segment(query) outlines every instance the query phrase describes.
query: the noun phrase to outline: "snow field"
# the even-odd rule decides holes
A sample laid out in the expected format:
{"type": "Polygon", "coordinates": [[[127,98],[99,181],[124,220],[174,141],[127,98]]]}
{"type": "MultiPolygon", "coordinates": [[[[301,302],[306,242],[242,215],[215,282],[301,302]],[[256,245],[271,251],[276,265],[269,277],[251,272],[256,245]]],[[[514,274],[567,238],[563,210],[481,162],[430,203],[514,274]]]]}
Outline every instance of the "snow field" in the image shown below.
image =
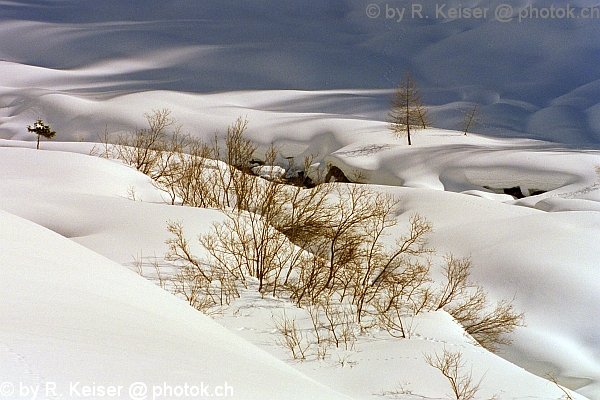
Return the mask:
{"type": "MultiPolygon", "coordinates": [[[[6,299],[21,305],[5,312],[5,320],[17,321],[4,328],[2,342],[11,378],[18,370],[35,372],[31,382],[59,382],[61,386],[69,380],[92,376],[98,382],[128,382],[135,365],[144,367],[141,380],[152,384],[153,377],[180,382],[192,372],[197,376],[197,358],[215,367],[203,380],[221,382],[224,375],[250,398],[261,398],[267,389],[253,385],[253,374],[247,374],[239,357],[259,351],[236,350],[248,342],[207,345],[208,337],[232,338],[207,319],[175,298],[131,272],[133,257],[161,257],[166,248],[166,220],[182,221],[190,239],[209,228],[211,222],[222,218],[218,211],[166,205],[164,197],[145,176],[115,162],[70,152],[75,144],[46,143],[61,151],[39,151],[23,148],[0,147],[5,172],[0,183],[0,207],[14,215],[4,214],[2,246],[9,251],[5,284],[6,299]],[[181,357],[181,336],[186,334],[196,351],[181,357]],[[48,265],[31,273],[22,271],[21,265],[48,265]],[[208,336],[200,334],[189,337],[197,328],[212,331],[208,336]],[[164,365],[181,365],[170,372],[166,376],[164,365]],[[166,304],[179,311],[155,311],[166,304]],[[142,338],[130,334],[137,331],[150,332],[142,338]],[[61,366],[48,373],[48,365],[61,366]],[[201,327],[191,327],[199,317],[201,327]],[[105,368],[112,361],[116,368],[105,368]],[[25,222],[13,215],[35,222],[25,222]]],[[[549,372],[590,398],[595,398],[598,374],[596,324],[589,316],[596,312],[598,303],[595,278],[596,250],[588,244],[600,237],[596,211],[549,213],[504,202],[436,189],[378,186],[402,199],[397,232],[401,233],[410,214],[418,212],[434,222],[434,233],[429,242],[441,253],[451,251],[460,255],[471,255],[475,266],[473,278],[484,285],[494,298],[513,298],[525,310],[527,327],[516,330],[514,345],[503,350],[504,357],[541,375],[549,372]],[[569,293],[568,298],[556,298],[556,293],[569,293]]],[[[284,308],[299,315],[298,321],[307,324],[306,314],[277,299],[261,299],[251,290],[214,319],[234,332],[326,386],[355,398],[378,398],[380,394],[400,398],[445,398],[448,392],[447,382],[423,361],[423,353],[441,352],[444,348],[459,349],[477,377],[485,375],[481,395],[499,394],[500,398],[560,398],[561,392],[553,385],[474,345],[443,311],[414,317],[411,340],[391,339],[382,333],[360,337],[353,353],[335,351],[327,361],[293,362],[287,352],[275,344],[272,317],[284,308]],[[414,394],[400,395],[400,386],[414,394]],[[342,367],[338,356],[347,361],[342,367]]],[[[299,399],[315,395],[334,398],[323,386],[295,389],[299,399]]],[[[269,386],[269,396],[289,392],[289,385],[269,386]]],[[[279,364],[262,354],[264,369],[279,364]]],[[[201,256],[201,246],[192,243],[192,249],[201,256]]],[[[301,374],[295,381],[304,382],[301,374]]]]}

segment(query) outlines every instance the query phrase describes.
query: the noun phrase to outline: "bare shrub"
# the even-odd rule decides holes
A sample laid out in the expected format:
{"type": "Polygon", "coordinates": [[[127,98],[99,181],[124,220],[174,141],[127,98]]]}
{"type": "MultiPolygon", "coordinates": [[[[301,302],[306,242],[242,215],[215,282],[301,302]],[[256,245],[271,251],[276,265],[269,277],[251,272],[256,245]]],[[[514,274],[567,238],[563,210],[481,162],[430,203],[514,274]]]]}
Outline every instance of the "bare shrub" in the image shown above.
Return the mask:
{"type": "Polygon", "coordinates": [[[196,259],[191,253],[188,242],[184,235],[182,223],[177,222],[168,222],[168,231],[173,235],[166,242],[170,249],[164,259],[172,262],[177,268],[177,273],[173,280],[175,294],[183,296],[194,308],[206,312],[213,306],[229,304],[233,298],[240,297],[237,287],[238,281],[234,271],[223,265],[209,265],[196,259]]]}
{"type": "Polygon", "coordinates": [[[155,275],[159,285],[161,288],[166,290],[169,280],[168,278],[164,276],[159,260],[155,255],[154,257],[150,263],[154,270],[155,275]]]}
{"type": "Polygon", "coordinates": [[[108,131],[108,125],[106,125],[103,134],[97,134],[98,139],[99,143],[94,145],[90,151],[90,155],[108,159],[114,157],[114,153],[113,144],[110,138],[110,135],[108,131]]]}
{"type": "Polygon", "coordinates": [[[294,359],[306,360],[307,352],[311,345],[311,343],[298,326],[294,317],[288,317],[284,309],[282,314],[278,316],[273,315],[272,318],[275,328],[281,336],[278,340],[277,343],[288,349],[291,353],[294,359]]]}
{"type": "Polygon", "coordinates": [[[161,259],[155,255],[152,257],[144,257],[141,251],[138,255],[133,257],[133,263],[136,273],[141,276],[154,282],[164,290],[171,290],[172,288],[171,276],[163,272],[165,265],[160,262],[161,259]],[[147,268],[151,268],[152,272],[146,272],[147,268]]]}
{"type": "Polygon", "coordinates": [[[148,128],[141,129],[137,129],[133,132],[125,133],[118,136],[113,147],[116,157],[128,165],[153,178],[157,178],[157,173],[156,168],[164,154],[167,141],[167,129],[175,125],[176,121],[171,115],[171,111],[167,108],[159,110],[154,110],[144,115],[148,123],[148,128]]]}
{"type": "Polygon", "coordinates": [[[559,389],[563,392],[563,396],[561,396],[561,399],[569,400],[573,400],[572,396],[569,393],[564,387],[559,384],[555,376],[549,374],[547,377],[550,382],[554,383],[557,387],[559,389]]]}
{"type": "Polygon", "coordinates": [[[431,230],[431,223],[416,214],[411,218],[409,233],[399,238],[394,248],[386,248],[382,242],[385,229],[396,225],[395,212],[398,202],[390,196],[359,185],[320,185],[303,198],[306,202],[298,201],[298,191],[291,198],[291,215],[284,213],[288,219],[280,228],[294,243],[310,251],[315,256],[298,265],[302,267],[295,276],[297,280],[286,279],[286,284],[293,286],[292,293],[300,305],[302,298],[307,298],[311,304],[321,302],[335,294],[342,303],[348,297],[359,325],[367,308],[372,312],[373,304],[384,291],[395,291],[396,301],[400,295],[407,297],[400,300],[418,303],[419,312],[425,304],[416,300],[416,296],[427,293],[410,286],[426,283],[428,270],[413,260],[429,252],[425,245],[425,237],[431,230]]]}
{"type": "MultiPolygon", "coordinates": [[[[226,199],[227,206],[243,210],[249,210],[248,199],[249,201],[252,195],[253,181],[254,177],[250,174],[251,170],[251,164],[257,145],[245,137],[244,134],[248,125],[248,120],[239,116],[236,121],[228,127],[227,134],[225,138],[225,153],[223,160],[227,167],[227,174],[221,176],[220,182],[222,186],[226,199]],[[231,204],[232,196],[233,195],[235,203],[231,204]]],[[[215,139],[215,153],[220,156],[220,150],[217,137],[215,139]]]]}
{"type": "Polygon", "coordinates": [[[133,263],[134,266],[137,274],[143,277],[144,276],[143,265],[143,257],[141,253],[140,254],[138,257],[132,257],[134,258],[133,263]]]}
{"type": "MultiPolygon", "coordinates": [[[[152,177],[156,186],[168,194],[172,204],[220,208],[226,215],[225,221],[214,224],[210,232],[200,236],[200,242],[210,256],[207,262],[197,260],[190,252],[181,224],[169,222],[168,229],[173,237],[168,240],[169,251],[165,257],[179,269],[172,283],[175,291],[195,307],[206,310],[215,305],[228,304],[232,297],[238,296],[237,285],[246,285],[246,277],[258,278],[260,292],[289,296],[299,306],[321,305],[334,343],[349,346],[353,341],[354,328],[377,324],[394,336],[404,337],[411,336],[405,321],[423,311],[445,309],[481,344],[491,349],[497,344],[506,343],[505,333],[511,333],[522,321],[522,314],[516,313],[511,302],[501,301],[491,310],[484,290],[469,281],[471,261],[447,256],[444,268],[446,283],[437,294],[432,287],[426,240],[432,229],[431,223],[419,215],[411,216],[407,233],[398,238],[394,246],[384,245],[387,230],[396,224],[396,212],[399,202],[391,196],[361,185],[343,184],[321,184],[310,189],[284,184],[276,179],[263,179],[251,174],[252,161],[257,146],[244,136],[249,121],[240,117],[228,129],[223,153],[216,137],[211,145],[180,133],[179,127],[168,135],[167,130],[176,127],[168,109],[145,114],[149,127],[122,136],[110,147],[107,131],[103,139],[104,149],[97,152],[102,156],[115,156],[152,177]],[[331,306],[333,297],[344,307],[331,306]]],[[[272,145],[266,153],[264,166],[274,168],[279,150],[272,145]]],[[[309,157],[305,162],[305,171],[313,164],[309,157]]]]}
{"type": "Polygon", "coordinates": [[[180,161],[183,172],[175,187],[177,196],[182,199],[182,205],[189,205],[195,207],[219,207],[218,199],[210,188],[213,186],[214,176],[214,172],[217,167],[216,162],[211,159],[215,156],[210,147],[200,140],[192,140],[189,145],[189,156],[185,157],[180,161]]]}
{"type": "Polygon", "coordinates": [[[327,261],[321,257],[315,256],[309,253],[301,253],[297,259],[297,263],[289,267],[286,274],[285,280],[281,285],[289,294],[291,300],[295,302],[298,306],[319,304],[320,296],[324,289],[327,276],[327,261]]]}
{"type": "MultiPolygon", "coordinates": [[[[511,302],[501,301],[491,311],[484,290],[469,281],[471,263],[469,259],[458,259],[448,255],[444,269],[446,282],[437,295],[432,287],[429,261],[424,257],[432,251],[426,247],[426,237],[432,230],[431,224],[418,214],[411,217],[408,232],[397,239],[395,246],[384,246],[385,230],[397,224],[394,213],[398,203],[391,197],[357,185],[320,185],[312,189],[294,187],[248,175],[243,183],[251,195],[232,209],[224,209],[227,220],[214,224],[210,232],[200,236],[200,242],[210,255],[209,263],[217,271],[225,271],[218,280],[230,278],[244,285],[247,277],[257,277],[261,294],[269,291],[275,296],[287,293],[298,306],[322,304],[333,342],[338,346],[342,343],[349,345],[353,340],[348,329],[343,339],[337,326],[351,326],[339,323],[339,309],[331,307],[331,299],[351,306],[343,311],[354,313],[354,326],[369,326],[375,323],[396,337],[411,336],[405,322],[423,311],[445,309],[483,346],[489,349],[507,341],[505,334],[512,332],[521,322],[523,315],[515,312],[511,302]]],[[[198,272],[199,264],[186,252],[178,256],[195,268],[194,274],[207,282],[213,279],[198,272]]],[[[227,299],[230,291],[223,280],[221,284],[227,299]]],[[[200,291],[207,291],[206,286],[197,285],[200,291]]],[[[185,249],[185,243],[179,243],[179,249],[185,249]]]]}
{"type": "Polygon", "coordinates": [[[429,297],[429,290],[425,285],[430,281],[429,274],[429,265],[420,261],[420,257],[432,251],[426,247],[426,237],[432,230],[432,225],[428,221],[417,214],[410,218],[409,233],[402,236],[396,240],[396,246],[392,248],[386,248],[380,242],[385,229],[396,224],[396,219],[392,217],[392,212],[398,203],[387,197],[375,197],[372,204],[379,212],[373,214],[374,218],[370,218],[366,235],[368,239],[365,254],[365,259],[358,271],[358,280],[353,294],[354,302],[357,306],[357,315],[360,323],[367,304],[376,303],[380,306],[387,303],[384,309],[388,312],[395,308],[398,311],[406,305],[416,313],[420,312],[427,304],[429,297]]]}
{"type": "Polygon", "coordinates": [[[345,350],[353,350],[357,339],[355,329],[357,327],[356,316],[350,304],[341,303],[338,299],[334,299],[329,297],[324,299],[320,305],[325,319],[323,326],[327,329],[329,335],[328,340],[339,349],[342,344],[345,350]]]}
{"type": "Polygon", "coordinates": [[[424,355],[426,362],[431,366],[439,370],[448,381],[452,389],[452,396],[457,400],[473,400],[479,390],[484,377],[482,377],[479,381],[475,381],[473,377],[472,370],[464,372],[465,363],[462,359],[462,355],[461,351],[453,352],[444,348],[442,356],[435,352],[434,355],[428,354],[424,355]]]}
{"type": "Polygon", "coordinates": [[[469,281],[471,262],[469,258],[462,259],[458,259],[451,255],[447,255],[445,258],[446,263],[442,268],[446,282],[439,294],[438,297],[436,310],[441,309],[449,304],[464,294],[465,291],[472,285],[469,281]]]}
{"type": "Polygon", "coordinates": [[[154,186],[168,194],[172,205],[179,201],[183,205],[203,207],[215,207],[221,204],[214,194],[215,170],[215,161],[211,158],[216,158],[215,149],[201,141],[181,132],[181,127],[176,125],[176,120],[171,115],[171,111],[165,108],[144,114],[149,127],[118,135],[115,140],[111,140],[108,129],[99,138],[101,143],[92,149],[91,154],[107,158],[116,158],[133,167],[152,178],[154,186]]]}
{"type": "Polygon", "coordinates": [[[324,327],[323,323],[321,319],[321,304],[316,304],[314,305],[307,305],[306,309],[310,317],[310,318],[315,336],[316,342],[319,345],[326,342],[326,341],[321,332],[324,327]]]}
{"type": "Polygon", "coordinates": [[[456,304],[448,307],[448,311],[463,328],[482,346],[491,351],[496,351],[499,345],[510,344],[512,340],[506,335],[513,332],[519,326],[523,326],[524,313],[516,311],[511,301],[499,300],[492,309],[485,292],[482,287],[478,286],[465,298],[456,304]]]}
{"type": "Polygon", "coordinates": [[[283,233],[276,229],[274,221],[280,220],[286,203],[286,190],[283,184],[273,181],[268,181],[248,174],[242,171],[230,169],[233,190],[234,208],[223,210],[227,217],[226,221],[214,225],[210,233],[201,237],[201,242],[216,262],[225,265],[234,265],[241,275],[255,277],[259,280],[259,291],[264,292],[269,286],[274,294],[277,289],[278,280],[282,273],[284,268],[288,268],[293,256],[299,253],[283,233]]]}
{"type": "Polygon", "coordinates": [[[249,171],[250,163],[257,148],[257,145],[243,136],[248,126],[248,119],[240,116],[233,124],[228,127],[227,134],[225,141],[226,147],[226,154],[224,160],[228,165],[243,171],[249,171]]]}
{"type": "Polygon", "coordinates": [[[285,204],[278,214],[270,213],[269,222],[293,244],[288,259],[285,274],[282,278],[282,288],[289,292],[293,300],[300,306],[304,301],[310,304],[317,302],[320,294],[326,286],[327,272],[326,241],[322,239],[330,226],[332,218],[332,211],[328,204],[328,198],[334,188],[330,185],[319,185],[311,189],[305,189],[298,187],[282,186],[281,199],[285,204]]]}
{"type": "Polygon", "coordinates": [[[407,263],[401,271],[389,277],[389,281],[386,285],[382,285],[378,291],[374,293],[371,303],[375,311],[375,317],[380,327],[384,329],[392,336],[396,337],[409,338],[411,334],[411,326],[406,326],[405,319],[412,318],[424,310],[431,296],[431,290],[428,284],[431,280],[429,276],[429,265],[415,261],[407,263]]]}
{"type": "Polygon", "coordinates": [[[211,147],[202,141],[187,135],[180,137],[173,135],[169,143],[167,151],[160,161],[160,171],[154,181],[158,188],[169,194],[173,205],[177,199],[184,205],[195,207],[219,207],[219,202],[213,188],[217,166],[216,161],[212,159],[214,155],[211,147]]]}
{"type": "Polygon", "coordinates": [[[228,218],[225,222],[215,224],[210,232],[200,237],[200,242],[208,251],[211,257],[212,263],[222,268],[228,268],[235,272],[235,277],[243,282],[247,276],[258,278],[259,291],[263,293],[275,284],[274,278],[285,264],[284,260],[289,253],[290,244],[285,236],[263,221],[255,213],[241,213],[237,215],[228,213],[228,218]]]}
{"type": "Polygon", "coordinates": [[[326,360],[329,354],[330,346],[328,342],[322,342],[317,344],[316,355],[317,359],[322,360],[326,360]]]}
{"type": "Polygon", "coordinates": [[[327,288],[333,289],[346,286],[347,280],[343,280],[343,271],[351,271],[359,267],[359,259],[364,237],[364,225],[366,220],[374,215],[378,210],[370,207],[372,198],[365,187],[354,185],[336,186],[336,193],[337,201],[330,205],[332,222],[328,228],[323,233],[323,238],[327,244],[327,251],[325,255],[328,260],[328,275],[325,284],[327,288]]]}
{"type": "Polygon", "coordinates": [[[342,367],[350,366],[350,368],[351,368],[358,363],[357,362],[352,360],[351,359],[354,354],[355,353],[349,352],[343,352],[341,353],[337,353],[338,364],[342,367]]]}
{"type": "MultiPolygon", "coordinates": [[[[237,169],[230,169],[232,183],[229,198],[232,202],[233,208],[223,210],[227,217],[226,221],[214,225],[210,233],[201,237],[201,242],[216,263],[234,265],[241,275],[255,277],[259,280],[259,289],[262,293],[269,289],[275,295],[279,288],[290,291],[297,296],[296,300],[299,304],[307,292],[296,285],[306,276],[305,272],[323,264],[313,255],[315,241],[324,225],[329,223],[329,214],[325,202],[329,190],[328,186],[319,187],[309,190],[282,184],[274,180],[267,180],[250,175],[237,169]]],[[[274,166],[277,149],[272,146],[267,152],[266,166],[274,166]]],[[[251,154],[241,157],[238,151],[232,151],[231,160],[243,159],[251,154]]],[[[233,135],[239,138],[240,130],[246,125],[242,124],[231,131],[233,135]]],[[[308,280],[316,283],[315,274],[308,280]]],[[[240,139],[232,140],[228,142],[238,143],[240,139]]],[[[241,145],[245,149],[249,148],[245,145],[241,145]]]]}
{"type": "Polygon", "coordinates": [[[211,145],[183,133],[168,108],[144,114],[149,127],[118,135],[114,140],[110,140],[107,130],[101,138],[101,146],[95,146],[91,153],[104,157],[119,159],[152,178],[156,187],[166,192],[172,205],[179,201],[183,205],[202,207],[231,207],[248,210],[247,200],[251,195],[254,186],[253,177],[250,173],[251,163],[257,146],[244,136],[249,121],[240,117],[228,128],[223,152],[216,134],[211,145]]]}
{"type": "Polygon", "coordinates": [[[383,397],[389,397],[396,398],[400,395],[413,395],[413,391],[409,388],[410,382],[403,381],[397,385],[397,388],[393,390],[383,390],[380,392],[376,394],[383,397]]]}
{"type": "Polygon", "coordinates": [[[285,312],[278,318],[274,318],[277,330],[282,337],[279,343],[290,350],[295,358],[303,359],[308,355],[313,355],[318,359],[325,360],[333,346],[342,351],[353,351],[357,340],[357,326],[355,315],[349,304],[342,304],[331,299],[326,299],[321,303],[307,306],[303,309],[308,313],[312,326],[307,332],[303,331],[296,325],[295,320],[286,316],[285,312]]]}
{"type": "Polygon", "coordinates": [[[481,286],[472,283],[469,279],[472,264],[469,258],[458,259],[452,256],[447,256],[445,266],[443,267],[446,283],[437,299],[437,310],[442,308],[450,313],[459,324],[481,345],[491,351],[497,350],[499,345],[511,343],[507,335],[523,324],[524,313],[516,311],[512,302],[501,300],[492,307],[488,299],[488,295],[481,286]]]}

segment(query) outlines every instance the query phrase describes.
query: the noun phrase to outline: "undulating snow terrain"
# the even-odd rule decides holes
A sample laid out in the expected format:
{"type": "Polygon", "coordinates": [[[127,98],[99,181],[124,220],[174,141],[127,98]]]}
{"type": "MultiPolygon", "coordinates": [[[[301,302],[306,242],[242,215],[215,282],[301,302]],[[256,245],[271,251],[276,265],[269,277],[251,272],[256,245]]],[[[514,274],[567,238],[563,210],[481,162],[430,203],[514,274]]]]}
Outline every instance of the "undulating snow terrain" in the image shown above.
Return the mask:
{"type": "Polygon", "coordinates": [[[268,398],[345,398],[310,379],[228,331],[213,321],[134,273],[54,232],[3,211],[0,217],[2,228],[2,311],[3,326],[0,335],[0,372],[3,398],[168,398],[181,397],[220,396],[261,399],[268,398]],[[264,382],[266,375],[273,381],[264,382]]]}
{"type": "MultiPolygon", "coordinates": [[[[542,0],[508,1],[515,13],[511,22],[501,23],[492,15],[502,1],[447,2],[445,7],[490,8],[488,18],[444,18],[433,3],[422,4],[424,19],[410,15],[412,4],[376,2],[378,17],[369,3],[355,0],[226,2],[144,1],[11,0],[0,3],[0,398],[193,398],[222,393],[243,399],[352,398],[446,399],[451,392],[447,381],[424,361],[424,354],[459,349],[476,379],[483,378],[477,398],[520,399],[560,399],[564,393],[542,377],[553,376],[577,398],[600,399],[600,153],[600,18],[526,18],[519,22],[519,10],[568,6],[542,0]],[[429,242],[439,256],[449,253],[473,259],[473,279],[483,285],[494,300],[514,298],[515,307],[524,311],[526,326],[515,330],[513,343],[495,355],[478,347],[444,311],[421,314],[411,321],[411,338],[397,340],[382,332],[360,336],[354,350],[333,352],[327,360],[295,361],[276,341],[272,318],[284,310],[309,325],[307,314],[282,299],[259,296],[252,286],[223,313],[208,318],[135,272],[134,260],[164,257],[167,221],[182,221],[188,238],[195,238],[224,216],[217,210],[175,206],[144,175],[116,161],[89,156],[93,143],[106,131],[112,135],[145,126],[144,112],[169,108],[187,133],[208,139],[221,134],[240,114],[249,120],[248,137],[260,144],[259,154],[272,142],[280,146],[283,157],[315,155],[320,167],[337,166],[348,176],[401,199],[398,222],[390,233],[393,238],[404,233],[410,216],[417,212],[434,223],[429,242]],[[390,94],[406,68],[414,74],[437,127],[416,133],[411,147],[390,134],[385,119],[390,94]],[[40,117],[59,133],[35,151],[35,136],[25,129],[40,117]],[[462,112],[480,103],[481,124],[465,137],[460,131],[462,112]],[[396,12],[407,6],[402,22],[396,12]],[[184,389],[182,396],[165,391],[184,389]]],[[[570,3],[577,16],[585,7],[600,7],[596,1],[580,0],[570,3]]],[[[200,258],[203,249],[193,240],[192,248],[200,258]]]]}
{"type": "MultiPolygon", "coordinates": [[[[10,361],[9,371],[19,363],[35,378],[30,385],[52,382],[68,390],[68,382],[91,380],[107,385],[129,385],[140,380],[153,389],[155,378],[183,384],[199,374],[214,387],[220,380],[229,382],[241,398],[280,396],[262,390],[285,391],[293,387],[252,386],[252,375],[230,365],[245,362],[246,349],[238,357],[218,355],[242,344],[225,342],[226,335],[211,321],[202,319],[202,328],[190,324],[200,317],[198,312],[127,270],[134,258],[161,256],[166,252],[166,220],[182,221],[190,237],[208,230],[210,222],[222,219],[219,211],[167,205],[163,194],[149,183],[149,178],[123,165],[84,154],[91,148],[86,144],[43,143],[57,151],[34,150],[25,142],[3,141],[0,151],[4,171],[0,184],[0,208],[12,214],[3,214],[3,253],[8,254],[3,291],[7,324],[2,341],[10,361]],[[136,311],[136,321],[122,315],[131,307],[145,309],[146,303],[151,316],[136,311]],[[185,341],[179,335],[199,337],[179,351],[172,348],[185,341]],[[121,365],[138,365],[137,357],[145,358],[147,365],[142,372],[121,365]],[[62,332],[57,341],[47,344],[44,338],[55,329],[62,332]],[[181,374],[165,374],[164,365],[176,365],[181,374]],[[179,307],[177,312],[155,311],[167,307],[179,307]],[[196,354],[181,362],[180,352],[196,354]],[[69,342],[73,349],[67,351],[59,340],[69,342]],[[31,335],[31,342],[24,343],[22,334],[31,335]],[[133,358],[132,364],[123,364],[123,358],[133,358]],[[55,359],[65,359],[58,369],[55,359]],[[111,344],[123,341],[136,346],[111,344]]],[[[514,345],[503,350],[503,356],[542,375],[551,374],[592,398],[597,395],[598,359],[597,322],[591,317],[598,312],[597,248],[589,245],[600,239],[600,216],[597,211],[550,212],[514,205],[506,197],[472,189],[463,194],[426,187],[432,177],[431,169],[422,168],[422,180],[413,181],[416,188],[389,186],[380,188],[402,198],[399,231],[403,231],[409,214],[416,211],[430,218],[436,229],[430,241],[438,251],[472,256],[475,266],[474,277],[498,298],[516,296],[516,304],[526,312],[527,327],[518,329],[514,345]]],[[[448,390],[442,377],[422,361],[423,353],[440,351],[448,346],[462,350],[477,376],[484,376],[482,395],[504,398],[561,398],[558,388],[473,345],[443,311],[414,318],[411,339],[393,339],[384,334],[360,338],[344,368],[333,355],[330,361],[291,362],[294,367],[331,388],[357,398],[397,393],[400,389],[430,398],[444,398],[448,390]]],[[[302,317],[302,313],[282,300],[262,299],[251,289],[215,320],[283,360],[291,360],[285,349],[277,346],[271,316],[285,309],[302,317]]],[[[563,209],[571,203],[597,204],[594,190],[585,191],[596,174],[592,167],[599,158],[598,153],[566,154],[577,159],[576,167],[564,166],[562,173],[572,173],[573,179],[552,191],[525,199],[547,202],[544,198],[562,200],[563,209]]],[[[468,154],[475,157],[484,149],[492,153],[493,147],[484,138],[456,134],[452,137],[474,147],[468,154]]],[[[536,177],[535,163],[523,156],[524,161],[515,161],[523,182],[536,177]]],[[[503,168],[488,164],[488,180],[471,185],[499,182],[506,186],[503,168]]],[[[331,156],[360,165],[361,153],[342,151],[331,156]]],[[[431,152],[431,146],[418,144],[411,148],[396,143],[397,150],[431,152]]],[[[368,146],[361,145],[379,165],[392,166],[368,146]]],[[[419,136],[422,141],[453,132],[432,130],[419,136]]],[[[308,382],[306,391],[293,390],[300,398],[319,388],[308,382]]],[[[464,154],[453,167],[470,171],[464,154]]],[[[385,169],[379,174],[364,164],[374,175],[373,180],[385,179],[385,169]]],[[[518,148],[522,143],[504,140],[504,146],[518,148]]],[[[395,157],[397,170],[402,170],[403,157],[395,157]]],[[[264,368],[275,368],[278,364],[273,360],[264,368]]],[[[322,389],[322,398],[334,396],[322,389]]],[[[385,143],[384,135],[373,143],[385,143]]],[[[193,249],[202,254],[197,243],[193,249]]]]}
{"type": "MultiPolygon", "coordinates": [[[[151,108],[184,108],[175,114],[191,129],[210,132],[244,112],[280,113],[277,124],[254,116],[252,130],[268,129],[272,134],[298,132],[310,135],[315,127],[305,123],[316,118],[361,120],[366,119],[384,120],[389,92],[408,69],[415,75],[439,127],[461,129],[462,111],[470,109],[476,101],[481,105],[482,132],[490,135],[541,138],[556,142],[597,147],[600,142],[600,38],[597,33],[600,22],[600,9],[596,18],[520,18],[518,13],[530,6],[537,9],[567,7],[549,0],[524,1],[476,0],[466,2],[423,3],[422,19],[411,13],[413,3],[373,2],[380,11],[377,18],[368,18],[369,3],[360,0],[248,1],[206,2],[147,0],[136,4],[114,0],[94,2],[35,0],[14,0],[0,3],[0,54],[1,92],[0,138],[27,138],[22,126],[39,117],[45,119],[67,139],[94,138],[108,125],[111,132],[141,124],[140,113],[151,108]],[[449,18],[435,9],[443,4],[450,7],[490,8],[486,18],[449,18]],[[494,11],[504,3],[514,9],[514,21],[499,23],[494,11]],[[389,9],[407,7],[402,21],[392,17],[389,9]],[[285,90],[278,95],[267,90],[285,90]]],[[[581,9],[600,6],[594,0],[579,0],[569,3],[574,17],[581,17],[581,9]]],[[[342,131],[345,125],[328,124],[326,130],[342,131]]]]}

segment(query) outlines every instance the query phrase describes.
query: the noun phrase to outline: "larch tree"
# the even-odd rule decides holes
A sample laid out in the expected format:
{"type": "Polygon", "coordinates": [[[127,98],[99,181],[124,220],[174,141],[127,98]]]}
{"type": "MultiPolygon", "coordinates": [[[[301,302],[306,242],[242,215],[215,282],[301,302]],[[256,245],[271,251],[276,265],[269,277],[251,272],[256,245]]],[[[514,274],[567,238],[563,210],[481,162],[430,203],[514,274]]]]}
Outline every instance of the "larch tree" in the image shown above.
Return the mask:
{"type": "Polygon", "coordinates": [[[40,145],[40,137],[43,136],[48,139],[52,139],[56,134],[56,132],[51,130],[50,126],[45,124],[40,118],[32,126],[28,126],[28,131],[34,133],[38,135],[37,142],[37,148],[39,151],[40,145]]]}
{"type": "Polygon", "coordinates": [[[480,105],[476,102],[472,109],[467,111],[461,111],[464,117],[462,122],[463,130],[463,134],[466,136],[469,131],[473,126],[481,124],[481,120],[479,117],[480,105]]]}
{"type": "Polygon", "coordinates": [[[401,137],[406,136],[408,141],[408,145],[412,145],[411,138],[411,131],[415,131],[419,129],[425,129],[432,124],[428,115],[428,110],[421,100],[421,95],[417,88],[413,77],[407,71],[399,84],[393,96],[390,100],[392,106],[388,114],[390,125],[390,129],[396,137],[401,137]]]}

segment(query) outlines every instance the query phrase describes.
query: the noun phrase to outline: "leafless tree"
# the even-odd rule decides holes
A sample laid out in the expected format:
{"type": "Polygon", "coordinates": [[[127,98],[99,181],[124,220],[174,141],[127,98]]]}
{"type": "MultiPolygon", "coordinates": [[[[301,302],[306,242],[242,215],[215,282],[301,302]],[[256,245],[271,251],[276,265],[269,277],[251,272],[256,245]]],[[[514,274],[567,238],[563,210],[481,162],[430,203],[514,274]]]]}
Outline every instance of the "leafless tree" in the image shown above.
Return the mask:
{"type": "Polygon", "coordinates": [[[482,123],[479,117],[480,107],[479,103],[475,103],[472,109],[468,111],[461,111],[464,117],[462,122],[463,130],[463,134],[466,136],[469,131],[473,126],[482,123]]]}
{"type": "Polygon", "coordinates": [[[418,90],[414,78],[407,71],[397,87],[393,96],[390,100],[391,106],[388,116],[392,133],[398,137],[407,136],[408,145],[412,145],[411,136],[411,130],[425,129],[431,125],[431,122],[428,115],[428,109],[422,102],[422,95],[418,90]]]}

